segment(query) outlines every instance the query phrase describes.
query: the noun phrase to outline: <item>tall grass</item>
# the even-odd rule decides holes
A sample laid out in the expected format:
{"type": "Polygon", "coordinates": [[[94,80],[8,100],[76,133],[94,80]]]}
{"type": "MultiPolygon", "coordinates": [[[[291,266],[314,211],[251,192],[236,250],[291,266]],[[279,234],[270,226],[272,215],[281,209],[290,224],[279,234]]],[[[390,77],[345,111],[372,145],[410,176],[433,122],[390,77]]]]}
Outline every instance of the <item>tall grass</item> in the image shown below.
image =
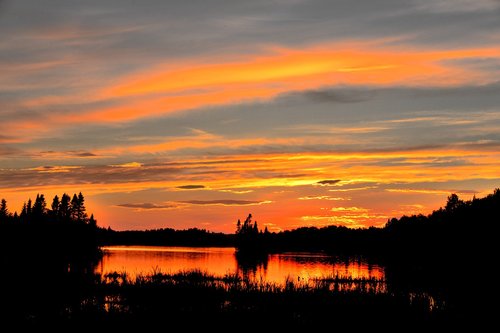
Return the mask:
{"type": "Polygon", "coordinates": [[[130,275],[125,272],[116,272],[96,276],[94,289],[83,301],[79,310],[73,312],[78,313],[82,321],[94,321],[123,325],[138,323],[158,324],[166,320],[173,323],[181,323],[188,325],[200,324],[218,327],[221,323],[253,328],[271,323],[275,327],[319,327],[326,324],[352,322],[359,326],[359,317],[372,324],[382,323],[386,324],[404,320],[415,320],[426,324],[430,319],[441,316],[443,308],[437,307],[434,299],[414,294],[399,294],[388,291],[385,280],[374,278],[356,278],[333,275],[319,278],[300,279],[289,277],[282,283],[269,282],[245,278],[237,274],[213,275],[201,270],[189,270],[172,273],[155,268],[151,273],[130,275]]]}
{"type": "Polygon", "coordinates": [[[132,277],[125,272],[113,272],[102,275],[97,275],[97,281],[101,287],[127,287],[125,286],[144,287],[177,286],[197,288],[212,288],[226,292],[271,292],[275,293],[294,292],[329,292],[333,293],[348,292],[377,293],[375,294],[387,293],[386,281],[375,277],[365,278],[355,278],[347,276],[334,275],[315,278],[294,280],[291,276],[286,277],[283,283],[269,282],[262,279],[252,279],[243,277],[235,273],[228,273],[224,275],[214,275],[202,270],[188,270],[180,271],[175,273],[165,272],[158,268],[154,268],[151,273],[141,274],[132,277]]]}

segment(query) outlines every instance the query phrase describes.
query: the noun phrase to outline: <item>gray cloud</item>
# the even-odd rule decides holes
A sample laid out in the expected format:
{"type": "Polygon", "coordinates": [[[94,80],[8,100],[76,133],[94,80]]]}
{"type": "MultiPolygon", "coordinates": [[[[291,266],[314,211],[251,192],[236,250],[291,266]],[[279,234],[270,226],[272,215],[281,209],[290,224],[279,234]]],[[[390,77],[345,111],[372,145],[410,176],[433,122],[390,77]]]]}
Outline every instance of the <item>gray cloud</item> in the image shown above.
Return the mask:
{"type": "Polygon", "coordinates": [[[52,59],[57,52],[64,54],[80,54],[88,61],[93,61],[100,56],[113,57],[114,62],[107,67],[98,70],[122,70],[127,63],[129,69],[142,65],[133,59],[154,61],[162,58],[212,54],[218,50],[249,53],[255,52],[256,45],[277,44],[296,46],[329,40],[403,36],[411,35],[420,42],[435,42],[437,33],[442,43],[474,43],[489,42],[489,32],[499,28],[498,8],[496,0],[461,0],[443,1],[385,0],[353,2],[346,0],[276,1],[254,0],[251,4],[243,0],[228,2],[224,0],[179,2],[159,1],[124,2],[120,0],[94,1],[59,1],[43,2],[18,0],[9,2],[3,9],[3,17],[0,23],[0,33],[10,39],[9,47],[1,52],[5,60],[52,59]],[[50,37],[52,33],[66,31],[79,35],[78,40],[69,36],[50,37]],[[30,43],[19,43],[26,39],[30,43]]]}
{"type": "Polygon", "coordinates": [[[203,189],[206,187],[203,185],[184,185],[176,187],[178,189],[190,190],[197,189],[203,189]]]}
{"type": "Polygon", "coordinates": [[[80,153],[75,153],[75,156],[82,157],[92,157],[99,156],[95,154],[90,152],[78,152],[80,153]]]}
{"type": "MultiPolygon", "coordinates": [[[[173,58],[205,56],[209,63],[211,56],[226,53],[238,55],[260,52],[259,45],[280,45],[298,48],[323,41],[332,42],[353,39],[396,38],[396,44],[431,43],[458,45],[476,44],[497,45],[491,34],[500,27],[498,2],[494,0],[443,0],[437,1],[399,0],[362,1],[355,4],[348,0],[272,1],[209,1],[178,2],[151,0],[138,3],[118,0],[60,1],[41,2],[20,0],[7,2],[2,8],[0,32],[4,38],[0,46],[0,68],[17,74],[10,79],[0,78],[1,98],[13,106],[0,108],[0,114],[6,120],[35,119],[43,122],[48,114],[82,113],[90,109],[116,105],[116,101],[83,101],[46,107],[21,105],[24,100],[37,97],[78,94],[83,89],[102,86],[107,78],[114,78],[173,58]],[[35,66],[21,78],[14,66],[35,66]],[[85,81],[80,78],[85,71],[85,81]]],[[[403,116],[412,111],[443,109],[462,110],[498,106],[498,99],[486,94],[486,89],[479,87],[439,88],[420,91],[433,96],[417,101],[409,95],[419,89],[337,88],[285,94],[270,103],[253,103],[216,108],[210,112],[194,112],[118,126],[82,125],[58,134],[46,134],[36,142],[38,146],[56,150],[69,146],[75,149],[85,149],[89,146],[128,145],[130,138],[148,135],[170,136],[179,135],[189,127],[202,128],[214,133],[273,136],[275,127],[314,122],[324,124],[357,122],[383,118],[397,111],[403,116]],[[449,98],[446,93],[455,94],[456,99],[449,98]]],[[[456,65],[498,70],[498,64],[494,60],[471,60],[458,60],[456,65]]]]}
{"type": "MultiPolygon", "coordinates": [[[[0,170],[0,188],[10,188],[19,186],[28,187],[33,187],[49,185],[71,184],[77,187],[92,184],[102,184],[131,183],[153,181],[151,182],[163,181],[163,182],[180,177],[184,174],[185,178],[189,179],[190,175],[186,174],[186,170],[168,167],[160,168],[119,168],[103,165],[93,165],[89,166],[80,166],[68,167],[46,166],[34,168],[0,170]]],[[[197,169],[193,167],[192,172],[197,172],[197,169]]],[[[210,173],[210,170],[206,170],[205,173],[210,173]]]]}
{"type": "Polygon", "coordinates": [[[419,9],[433,13],[443,13],[466,12],[478,12],[496,10],[500,9],[500,2],[497,0],[434,0],[430,1],[426,0],[414,0],[417,7],[419,9]]]}
{"type": "Polygon", "coordinates": [[[341,181],[340,179],[336,179],[334,180],[322,180],[317,182],[316,184],[324,186],[329,186],[337,184],[341,181]]]}
{"type": "Polygon", "coordinates": [[[16,139],[12,136],[0,135],[0,143],[7,143],[12,141],[16,139]]]}
{"type": "MultiPolygon", "coordinates": [[[[358,164],[379,166],[382,167],[405,166],[411,166],[415,168],[446,168],[460,166],[473,165],[472,161],[462,158],[452,158],[448,157],[446,158],[435,158],[429,161],[412,161],[411,159],[403,158],[399,158],[381,159],[375,162],[363,163],[358,163],[358,164]]],[[[352,163],[348,163],[345,165],[352,166],[357,164],[353,162],[352,163]]]]}
{"type": "Polygon", "coordinates": [[[164,204],[144,203],[125,203],[123,204],[119,204],[115,206],[126,208],[128,208],[140,210],[157,210],[174,208],[177,206],[170,204],[164,204]]]}
{"type": "Polygon", "coordinates": [[[88,151],[78,150],[62,151],[58,151],[50,150],[48,151],[42,151],[41,150],[40,155],[44,156],[57,155],[71,156],[78,157],[94,157],[98,156],[98,155],[88,151]]]}
{"type": "Polygon", "coordinates": [[[323,89],[304,91],[306,92],[300,92],[299,94],[306,98],[310,99],[314,102],[343,103],[353,103],[365,101],[372,99],[375,95],[375,91],[366,89],[327,89],[323,88],[323,89]]]}
{"type": "Polygon", "coordinates": [[[11,156],[16,155],[17,157],[24,155],[25,153],[19,149],[10,146],[4,145],[0,145],[0,157],[3,156],[11,156]]]}

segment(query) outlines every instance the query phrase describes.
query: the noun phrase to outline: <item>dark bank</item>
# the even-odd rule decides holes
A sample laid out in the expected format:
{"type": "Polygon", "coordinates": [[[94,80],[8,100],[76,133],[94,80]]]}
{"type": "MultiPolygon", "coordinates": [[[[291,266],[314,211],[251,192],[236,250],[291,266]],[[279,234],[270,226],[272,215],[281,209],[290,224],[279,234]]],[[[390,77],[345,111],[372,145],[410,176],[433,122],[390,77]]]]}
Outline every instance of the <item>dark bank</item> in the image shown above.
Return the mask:
{"type": "Polygon", "coordinates": [[[216,234],[201,230],[176,231],[169,229],[146,231],[120,232],[99,228],[94,216],[88,217],[83,195],[55,197],[49,210],[42,194],[32,204],[29,200],[20,214],[10,213],[4,200],[0,207],[1,263],[5,273],[1,275],[3,321],[26,326],[58,325],[72,327],[79,325],[101,325],[113,327],[128,327],[158,324],[165,321],[190,326],[247,323],[250,328],[265,325],[303,327],[321,326],[332,322],[389,325],[403,324],[415,327],[429,327],[473,322],[478,326],[492,319],[492,309],[487,306],[492,287],[484,282],[489,276],[479,270],[497,261],[494,247],[500,207],[500,189],[485,197],[464,201],[451,194],[445,206],[427,216],[416,215],[390,219],[384,228],[350,229],[341,227],[303,228],[277,233],[260,230],[251,215],[237,225],[235,235],[216,234]],[[132,278],[124,272],[96,274],[95,268],[102,256],[101,246],[120,242],[131,244],[178,245],[191,246],[202,245],[235,246],[235,257],[242,272],[250,272],[266,262],[271,254],[286,251],[316,251],[338,257],[364,257],[384,267],[384,279],[326,276],[305,282],[291,279],[280,284],[252,279],[246,274],[213,275],[197,270],[172,273],[158,271],[132,278]],[[462,272],[464,261],[478,268],[478,274],[462,272]]]}

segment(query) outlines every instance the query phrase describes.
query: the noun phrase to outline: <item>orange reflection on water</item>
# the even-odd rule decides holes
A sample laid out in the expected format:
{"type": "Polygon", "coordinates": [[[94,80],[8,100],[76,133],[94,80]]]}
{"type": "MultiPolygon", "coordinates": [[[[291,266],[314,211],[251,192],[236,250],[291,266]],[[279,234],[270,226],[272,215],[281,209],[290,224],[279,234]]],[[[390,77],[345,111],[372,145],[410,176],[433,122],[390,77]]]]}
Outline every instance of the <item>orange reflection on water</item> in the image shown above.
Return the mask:
{"type": "Polygon", "coordinates": [[[364,261],[351,258],[342,261],[323,254],[305,253],[286,253],[271,255],[270,257],[266,277],[276,282],[286,273],[295,278],[305,279],[331,277],[362,279],[384,279],[384,269],[376,265],[371,265],[364,261]]]}
{"type": "Polygon", "coordinates": [[[105,254],[97,269],[98,273],[104,274],[112,272],[127,272],[128,276],[133,279],[139,274],[148,274],[159,270],[165,273],[175,273],[181,271],[198,270],[205,271],[210,274],[219,276],[237,273],[258,280],[281,284],[286,281],[303,282],[316,278],[336,278],[371,279],[384,280],[384,269],[377,265],[372,265],[363,260],[350,258],[341,260],[319,253],[287,253],[270,255],[267,260],[253,265],[243,265],[237,261],[234,248],[216,248],[212,247],[204,248],[180,247],[128,246],[104,247],[105,254]]]}
{"type": "Polygon", "coordinates": [[[196,269],[209,272],[215,275],[222,275],[236,271],[236,263],[233,257],[234,249],[230,248],[212,248],[169,247],[149,246],[114,246],[112,247],[104,247],[105,254],[98,267],[98,273],[105,274],[111,272],[127,272],[129,276],[133,278],[139,274],[148,274],[158,270],[165,273],[173,273],[196,269]]]}

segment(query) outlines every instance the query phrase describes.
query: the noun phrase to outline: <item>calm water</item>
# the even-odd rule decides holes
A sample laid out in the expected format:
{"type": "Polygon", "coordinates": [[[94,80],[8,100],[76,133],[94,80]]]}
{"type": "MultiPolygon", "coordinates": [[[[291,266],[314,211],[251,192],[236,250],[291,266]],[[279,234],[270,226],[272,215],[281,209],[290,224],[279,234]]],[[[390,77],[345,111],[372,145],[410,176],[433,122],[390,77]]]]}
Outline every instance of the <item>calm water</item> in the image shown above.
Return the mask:
{"type": "Polygon", "coordinates": [[[175,273],[179,271],[198,269],[216,275],[223,275],[229,273],[237,273],[255,279],[262,279],[269,282],[283,283],[288,277],[296,281],[300,278],[302,280],[332,276],[359,278],[371,278],[384,279],[384,272],[383,267],[372,265],[363,260],[354,258],[341,260],[319,253],[307,253],[299,252],[269,255],[267,260],[254,263],[241,263],[236,259],[234,248],[212,248],[133,246],[114,246],[104,248],[105,254],[97,268],[97,272],[103,274],[116,271],[121,272],[125,271],[132,277],[138,274],[147,274],[159,269],[163,272],[175,273]]]}

